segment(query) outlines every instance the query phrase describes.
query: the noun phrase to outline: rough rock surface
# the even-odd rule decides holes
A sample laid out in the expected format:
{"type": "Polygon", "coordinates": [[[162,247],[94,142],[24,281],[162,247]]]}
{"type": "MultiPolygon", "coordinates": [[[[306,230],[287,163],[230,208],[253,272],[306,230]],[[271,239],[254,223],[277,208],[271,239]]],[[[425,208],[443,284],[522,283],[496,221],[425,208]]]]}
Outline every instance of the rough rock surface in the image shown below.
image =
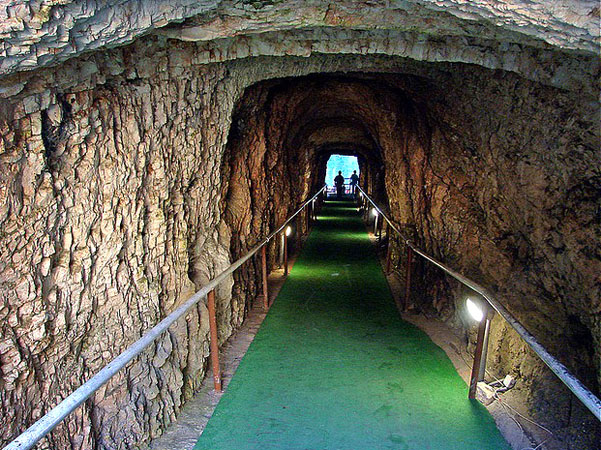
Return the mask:
{"type": "Polygon", "coordinates": [[[217,6],[218,2],[212,1],[180,0],[176,1],[154,0],[110,0],[101,2],[82,0],[0,0],[0,74],[32,69],[60,62],[84,52],[106,47],[116,46],[128,42],[154,28],[163,26],[173,21],[179,21],[217,6]]]}
{"type": "Polygon", "coordinates": [[[554,47],[594,53],[599,51],[599,4],[593,0],[563,1],[483,0],[479,1],[423,0],[383,2],[361,1],[328,2],[323,0],[303,1],[222,1],[112,0],[104,2],[81,0],[1,0],[0,5],[0,75],[51,65],[91,50],[121,45],[155,29],[191,18],[183,29],[170,30],[170,34],[188,40],[212,40],[234,36],[249,38],[265,32],[310,29],[318,30],[321,39],[335,43],[339,31],[366,31],[366,40],[382,31],[390,31],[394,40],[407,32],[417,35],[419,43],[429,40],[438,41],[450,37],[457,38],[459,46],[442,54],[452,62],[469,43],[464,41],[476,38],[497,42],[507,46],[523,44],[536,47],[554,47]]]}
{"type": "MultiPolygon", "coordinates": [[[[197,16],[163,34],[143,37],[125,47],[77,56],[52,69],[12,73],[56,62],[102,45],[114,46],[147,30],[200,12],[183,1],[171,11],[162,2],[146,3],[148,13],[112,15],[113,9],[66,1],[59,4],[10,2],[0,12],[23,19],[12,29],[3,29],[0,93],[0,415],[0,442],[8,441],[99,369],[284,218],[303,197],[319,184],[329,152],[357,150],[370,188],[421,246],[496,291],[515,315],[595,390],[600,387],[601,337],[599,159],[598,36],[592,37],[599,12],[589,3],[531,3],[527,9],[510,2],[399,2],[383,17],[384,27],[369,23],[349,2],[328,9],[321,3],[271,5],[266,2],[220,4],[218,12],[197,16]],[[432,30],[389,28],[396,15],[415,7],[436,17],[432,30]],[[59,26],[67,11],[78,20],[63,23],[78,35],[53,56],[44,56],[56,36],[72,36],[59,26]],[[286,26],[284,5],[297,10],[286,26]],[[286,29],[278,31],[260,25],[270,20],[286,29]],[[92,41],[83,32],[89,28],[100,30],[92,41]],[[335,75],[287,80],[321,72],[335,75]],[[443,25],[457,32],[441,38],[443,25]],[[241,36],[254,23],[253,37],[241,36]]],[[[160,433],[200,383],[205,371],[208,348],[206,315],[202,305],[86,403],[51,435],[51,448],[129,448],[160,433]]],[[[528,380],[524,395],[533,412],[559,429],[559,439],[593,435],[588,417],[502,323],[494,323],[492,359],[499,373],[511,371],[528,380]]],[[[239,325],[256,293],[256,267],[250,264],[219,290],[218,303],[221,342],[239,325]]],[[[465,293],[431,270],[417,266],[418,278],[437,301],[417,305],[467,329],[457,306],[465,293]]],[[[270,248],[270,264],[275,264],[276,242],[270,248]]]]}
{"type": "MultiPolygon", "coordinates": [[[[153,79],[130,76],[136,67],[112,62],[109,67],[89,61],[74,66],[78,73],[92,77],[87,85],[65,74],[46,74],[37,80],[37,88],[17,102],[2,105],[1,163],[3,174],[1,201],[2,243],[0,277],[2,284],[2,392],[3,440],[33,420],[117,355],[194,291],[194,282],[198,286],[229,265],[227,233],[219,233],[219,203],[205,201],[207,195],[218,199],[219,167],[209,156],[211,147],[203,146],[211,129],[208,125],[219,113],[201,106],[202,91],[213,88],[198,77],[194,86],[183,82],[161,83],[154,72],[153,79]],[[119,69],[124,75],[106,83],[102,77],[119,69]],[[179,102],[170,100],[197,93],[179,102]]],[[[207,352],[207,319],[201,306],[145,354],[94,396],[55,436],[57,440],[69,440],[74,448],[87,448],[100,442],[105,448],[122,448],[157,432],[202,380],[207,352]]],[[[224,284],[224,300],[230,297],[224,284]]]]}

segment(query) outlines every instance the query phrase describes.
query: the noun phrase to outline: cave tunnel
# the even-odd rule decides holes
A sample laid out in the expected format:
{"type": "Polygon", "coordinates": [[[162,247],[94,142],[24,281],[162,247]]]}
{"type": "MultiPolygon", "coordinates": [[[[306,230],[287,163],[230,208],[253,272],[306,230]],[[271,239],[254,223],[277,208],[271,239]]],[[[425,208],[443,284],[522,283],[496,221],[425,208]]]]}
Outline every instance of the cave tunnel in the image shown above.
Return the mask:
{"type": "Polygon", "coordinates": [[[51,4],[21,0],[0,9],[0,333],[0,444],[3,448],[113,360],[185,306],[187,312],[155,336],[33,448],[65,449],[258,448],[532,449],[541,450],[601,449],[601,414],[580,401],[501,314],[493,313],[479,325],[468,313],[467,300],[487,304],[479,294],[408,248],[407,242],[486,289],[594,398],[601,388],[601,141],[599,106],[599,6],[585,0],[556,7],[554,2],[514,0],[505,9],[488,2],[223,2],[109,2],[103,7],[76,0],[51,4]],[[340,200],[320,194],[332,155],[356,157],[361,190],[340,200]],[[468,399],[468,383],[485,333],[487,342],[477,400],[468,399]],[[222,371],[225,391],[218,395],[213,388],[222,371]],[[212,295],[202,290],[217,279],[212,295]]]}

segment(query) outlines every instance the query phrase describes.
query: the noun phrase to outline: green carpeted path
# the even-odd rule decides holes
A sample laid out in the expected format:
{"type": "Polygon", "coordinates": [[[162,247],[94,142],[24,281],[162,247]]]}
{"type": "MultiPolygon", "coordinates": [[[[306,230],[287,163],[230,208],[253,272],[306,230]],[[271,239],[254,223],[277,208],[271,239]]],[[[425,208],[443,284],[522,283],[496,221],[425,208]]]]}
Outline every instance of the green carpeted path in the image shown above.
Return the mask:
{"type": "Polygon", "coordinates": [[[388,449],[411,450],[509,450],[486,409],[476,402],[467,400],[467,387],[457,374],[447,356],[421,331],[400,319],[380,266],[356,209],[349,203],[328,202],[289,276],[197,444],[194,450],[367,450],[388,449]]]}

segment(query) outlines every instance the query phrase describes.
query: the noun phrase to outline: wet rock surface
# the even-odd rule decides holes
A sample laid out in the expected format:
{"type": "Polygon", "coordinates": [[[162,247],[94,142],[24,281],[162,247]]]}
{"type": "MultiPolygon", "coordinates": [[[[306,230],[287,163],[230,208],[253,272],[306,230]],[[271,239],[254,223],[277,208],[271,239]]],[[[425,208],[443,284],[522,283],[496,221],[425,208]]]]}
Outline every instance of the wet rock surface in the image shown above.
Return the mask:
{"type": "MultiPolygon", "coordinates": [[[[215,41],[180,33],[219,19],[209,14],[123,47],[71,58],[56,68],[11,74],[0,79],[0,363],[0,442],[8,441],[102,367],[279,223],[320,184],[328,154],[357,151],[365,184],[421,247],[493,290],[519,319],[590,387],[599,392],[601,356],[600,215],[598,57],[589,52],[599,44],[588,36],[588,22],[567,32],[544,34],[549,44],[565,43],[565,50],[538,42],[535,31],[522,32],[532,38],[516,46],[454,37],[462,46],[403,30],[405,42],[386,31],[289,29],[270,34],[269,26],[251,39],[227,36],[215,41]]],[[[130,448],[160,434],[201,383],[208,356],[208,321],[202,304],[65,421],[49,438],[49,448],[130,448]]],[[[595,430],[589,416],[498,318],[493,326],[490,362],[497,373],[513,372],[523,380],[524,403],[535,416],[557,428],[560,441],[592,446],[595,430]]],[[[470,330],[460,311],[466,293],[435,271],[416,264],[416,307],[446,320],[459,329],[470,330]]],[[[259,290],[255,262],[220,287],[217,300],[221,343],[239,326],[259,290]]],[[[25,36],[44,31],[61,16],[51,15],[41,28],[27,26],[8,32],[13,46],[23,45],[23,58],[3,58],[2,73],[20,71],[32,48],[25,36]]],[[[239,5],[259,23],[268,15],[281,22],[283,12],[239,5]]],[[[199,13],[183,1],[163,23],[199,13]]],[[[350,21],[352,14],[342,6],[329,12],[330,23],[350,21]]],[[[588,3],[583,2],[567,22],[585,20],[588,3]]],[[[233,30],[234,7],[228,7],[223,29],[233,30]]],[[[277,265],[278,242],[270,244],[270,268],[277,265]]],[[[116,43],[148,28],[144,23],[135,32],[102,43],[116,43]]],[[[48,11],[61,11],[79,4],[67,2],[48,11]]],[[[469,6],[483,11],[492,7],[488,3],[469,6]]],[[[89,20],[99,17],[91,10],[81,13],[89,20]]],[[[69,57],[91,47],[83,43],[69,57]]],[[[56,63],[52,58],[30,64],[56,63]]]]}

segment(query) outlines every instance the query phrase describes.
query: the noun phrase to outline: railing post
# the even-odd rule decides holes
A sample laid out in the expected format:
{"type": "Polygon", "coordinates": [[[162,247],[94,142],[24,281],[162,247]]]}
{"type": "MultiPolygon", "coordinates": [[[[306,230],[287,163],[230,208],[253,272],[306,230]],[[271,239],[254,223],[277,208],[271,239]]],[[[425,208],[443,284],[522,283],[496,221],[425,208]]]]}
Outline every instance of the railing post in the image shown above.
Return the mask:
{"type": "Polygon", "coordinates": [[[265,311],[269,308],[268,285],[267,265],[266,250],[266,243],[261,249],[261,255],[262,277],[263,300],[263,304],[265,311]]]}
{"type": "Polygon", "coordinates": [[[490,325],[490,318],[487,304],[484,308],[484,316],[479,324],[477,340],[472,369],[468,397],[470,399],[475,399],[476,395],[477,382],[484,380],[486,365],[486,361],[489,335],[490,325]]]}
{"type": "Polygon", "coordinates": [[[380,222],[380,223],[378,231],[378,240],[381,241],[383,228],[384,226],[385,221],[384,216],[380,222]]]}
{"type": "Polygon", "coordinates": [[[284,276],[288,276],[288,237],[285,229],[284,231],[284,276]]]}
{"type": "Polygon", "coordinates": [[[392,243],[390,235],[390,227],[388,227],[387,230],[387,245],[386,264],[385,273],[388,274],[391,272],[391,259],[392,247],[392,243]]]}
{"type": "Polygon", "coordinates": [[[405,294],[403,308],[404,312],[408,309],[410,301],[411,283],[411,268],[413,256],[413,250],[409,245],[407,248],[406,275],[405,280],[405,294]]]}
{"type": "Polygon", "coordinates": [[[373,232],[375,238],[377,236],[378,226],[378,221],[379,215],[376,210],[376,214],[374,220],[374,230],[373,232]]]}
{"type": "Polygon", "coordinates": [[[207,295],[207,303],[209,314],[210,336],[210,350],[214,383],[215,390],[220,392],[222,390],[219,357],[218,336],[217,329],[215,305],[215,291],[211,290],[207,295]]]}

